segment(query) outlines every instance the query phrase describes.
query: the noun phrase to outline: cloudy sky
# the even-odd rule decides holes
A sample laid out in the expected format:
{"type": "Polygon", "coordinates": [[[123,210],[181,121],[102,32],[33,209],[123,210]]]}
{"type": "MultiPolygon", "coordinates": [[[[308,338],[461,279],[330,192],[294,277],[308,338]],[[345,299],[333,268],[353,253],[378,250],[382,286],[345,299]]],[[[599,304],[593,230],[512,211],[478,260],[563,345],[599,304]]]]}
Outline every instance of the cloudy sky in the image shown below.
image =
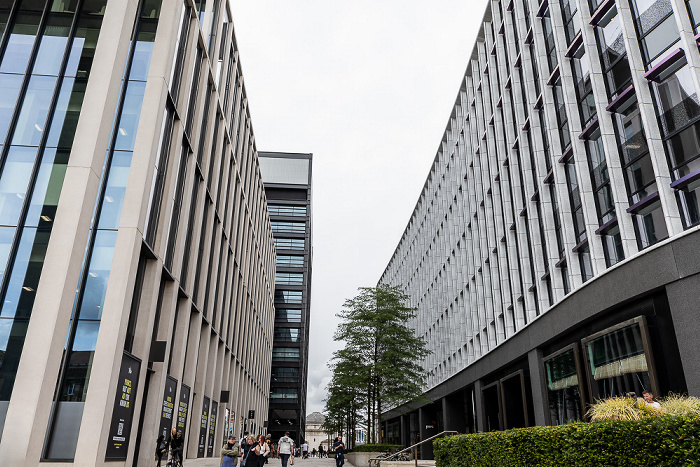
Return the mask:
{"type": "Polygon", "coordinates": [[[355,295],[359,287],[376,285],[403,232],[418,199],[451,112],[487,1],[483,0],[230,0],[258,151],[313,152],[313,266],[307,412],[321,411],[330,374],[326,363],[340,345],[331,338],[338,322],[335,316],[346,299],[355,295]]]}

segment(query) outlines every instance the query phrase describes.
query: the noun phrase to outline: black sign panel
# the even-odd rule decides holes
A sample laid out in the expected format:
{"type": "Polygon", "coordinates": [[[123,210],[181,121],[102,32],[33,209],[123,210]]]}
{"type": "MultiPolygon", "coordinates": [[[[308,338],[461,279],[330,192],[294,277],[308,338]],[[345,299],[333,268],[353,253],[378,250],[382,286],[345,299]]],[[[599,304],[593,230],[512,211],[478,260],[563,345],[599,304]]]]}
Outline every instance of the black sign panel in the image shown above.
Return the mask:
{"type": "Polygon", "coordinates": [[[127,353],[124,353],[117,383],[117,388],[109,434],[108,444],[106,451],[105,460],[126,460],[134,409],[134,401],[137,389],[141,361],[127,353]]]}
{"type": "Polygon", "coordinates": [[[160,430],[161,435],[168,439],[173,423],[174,410],[176,398],[177,384],[177,380],[169,376],[167,376],[165,384],[164,393],[161,407],[160,430]]]}
{"type": "Polygon", "coordinates": [[[178,432],[182,433],[183,439],[184,439],[189,411],[190,397],[190,387],[182,383],[181,387],[178,406],[178,410],[177,423],[176,425],[178,432]]]}
{"type": "Polygon", "coordinates": [[[199,458],[204,457],[206,444],[207,432],[207,425],[209,414],[209,410],[210,400],[206,395],[203,399],[203,403],[201,416],[200,423],[200,429],[198,445],[198,452],[197,457],[199,458]]]}
{"type": "Polygon", "coordinates": [[[212,401],[211,411],[210,415],[209,432],[208,438],[207,457],[213,457],[214,440],[216,424],[218,405],[217,401],[212,401]]]}

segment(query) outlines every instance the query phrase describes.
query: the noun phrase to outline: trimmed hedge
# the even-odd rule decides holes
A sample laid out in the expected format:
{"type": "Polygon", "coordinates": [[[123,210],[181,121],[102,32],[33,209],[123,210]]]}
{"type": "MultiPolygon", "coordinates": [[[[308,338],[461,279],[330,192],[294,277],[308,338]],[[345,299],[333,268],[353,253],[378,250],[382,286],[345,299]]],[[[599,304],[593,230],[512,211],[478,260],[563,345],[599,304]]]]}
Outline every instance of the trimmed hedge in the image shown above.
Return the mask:
{"type": "Polygon", "coordinates": [[[398,450],[403,449],[403,445],[383,444],[366,444],[357,446],[347,452],[381,452],[390,451],[394,452],[398,450]]]}
{"type": "Polygon", "coordinates": [[[436,440],[433,445],[437,467],[536,466],[654,466],[700,466],[700,417],[673,416],[662,416],[633,421],[621,421],[617,420],[589,423],[579,422],[551,427],[534,427],[493,432],[454,436],[436,440]]]}

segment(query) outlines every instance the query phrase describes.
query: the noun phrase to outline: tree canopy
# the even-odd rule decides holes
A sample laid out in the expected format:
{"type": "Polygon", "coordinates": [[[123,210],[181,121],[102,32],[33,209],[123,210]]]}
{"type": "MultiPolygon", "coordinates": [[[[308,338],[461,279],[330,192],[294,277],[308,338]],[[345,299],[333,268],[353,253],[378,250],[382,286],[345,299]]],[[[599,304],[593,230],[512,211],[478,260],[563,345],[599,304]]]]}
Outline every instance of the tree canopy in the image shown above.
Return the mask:
{"type": "Polygon", "coordinates": [[[333,339],[345,342],[345,347],[335,353],[329,365],[333,372],[332,379],[327,389],[326,410],[329,421],[327,428],[331,431],[354,433],[360,418],[359,412],[364,412],[368,435],[367,442],[377,443],[379,420],[383,407],[399,405],[421,395],[426,379],[426,374],[420,363],[428,353],[423,340],[415,336],[414,331],[407,324],[415,317],[416,309],[408,306],[408,296],[397,286],[380,285],[372,288],[360,288],[358,295],[346,301],[338,316],[343,320],[336,331],[333,339]]]}

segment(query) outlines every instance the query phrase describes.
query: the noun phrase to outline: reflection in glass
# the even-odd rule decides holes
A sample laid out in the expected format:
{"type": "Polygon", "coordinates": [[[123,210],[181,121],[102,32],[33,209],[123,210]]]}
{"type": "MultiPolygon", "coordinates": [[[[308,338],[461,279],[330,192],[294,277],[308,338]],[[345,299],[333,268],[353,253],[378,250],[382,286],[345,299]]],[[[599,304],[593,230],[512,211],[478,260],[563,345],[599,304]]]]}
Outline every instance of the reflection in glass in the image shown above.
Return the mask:
{"type": "Polygon", "coordinates": [[[16,227],[0,226],[0,282],[3,280],[7,262],[8,260],[16,229],[16,227]]]}
{"type": "Polygon", "coordinates": [[[99,229],[118,229],[129,173],[132,152],[115,151],[113,155],[111,166],[98,226],[99,229]]]}
{"type": "Polygon", "coordinates": [[[78,120],[82,106],[85,92],[86,80],[76,80],[69,78],[65,78],[62,85],[46,145],[48,147],[60,147],[67,148],[71,147],[77,126],[78,120]]]}
{"type": "Polygon", "coordinates": [[[299,368],[291,367],[273,367],[272,370],[272,380],[276,382],[297,382],[299,378],[299,368]]]}
{"type": "Polygon", "coordinates": [[[72,16],[60,15],[51,15],[48,20],[47,24],[42,35],[38,53],[32,72],[32,74],[57,76],[59,73],[70,31],[72,16]]]}
{"type": "Polygon", "coordinates": [[[86,321],[80,320],[77,324],[73,349],[69,355],[64,384],[60,396],[60,401],[83,402],[85,401],[94,354],[95,347],[100,324],[99,321],[86,321]]]}
{"type": "Polygon", "coordinates": [[[275,320],[279,322],[296,323],[301,323],[301,309],[296,309],[276,308],[276,313],[275,320]]]}
{"type": "Polygon", "coordinates": [[[136,133],[138,126],[145,88],[145,82],[135,82],[129,81],[126,92],[115,145],[115,150],[120,151],[132,151],[134,147],[136,133]]]}
{"type": "Polygon", "coordinates": [[[303,285],[303,273],[281,272],[277,272],[275,276],[275,283],[285,285],[303,285]]]}
{"type": "Polygon", "coordinates": [[[41,12],[21,12],[17,17],[7,44],[0,66],[0,73],[17,73],[22,74],[25,72],[31,53],[41,16],[41,12]]]}
{"type": "Polygon", "coordinates": [[[276,328],[274,331],[274,340],[284,342],[299,342],[301,333],[301,330],[298,328],[276,328]]]}
{"type": "Polygon", "coordinates": [[[95,242],[90,260],[90,264],[84,288],[83,298],[80,308],[79,315],[80,319],[100,319],[109,277],[116,239],[117,232],[104,230],[106,231],[98,231],[95,237],[95,242]]]}
{"type": "Polygon", "coordinates": [[[682,127],[700,115],[700,107],[692,77],[691,71],[688,66],[684,66],[669,77],[660,83],[654,83],[653,87],[656,93],[657,101],[659,107],[658,112],[661,116],[660,118],[664,134],[668,134],[682,127]]]}
{"type": "Polygon", "coordinates": [[[583,419],[582,406],[582,397],[577,370],[574,350],[570,349],[545,361],[545,369],[550,418],[552,425],[559,425],[583,419]]]}
{"type": "Polygon", "coordinates": [[[9,226],[16,226],[19,218],[21,209],[25,199],[27,188],[33,165],[35,160],[37,148],[29,147],[12,147],[9,151],[0,180],[0,225],[9,226]]]}
{"type": "Polygon", "coordinates": [[[0,318],[0,401],[9,401],[17,372],[18,367],[28,325],[28,320],[12,319],[6,319],[0,318]]]}
{"type": "Polygon", "coordinates": [[[43,229],[25,228],[23,231],[16,257],[13,264],[13,268],[10,276],[7,294],[0,310],[0,317],[29,319],[32,311],[41,272],[48,244],[49,232],[43,229]]]}
{"type": "Polygon", "coordinates": [[[12,140],[12,144],[16,145],[35,146],[39,145],[44,129],[56,82],[56,78],[47,76],[32,76],[22,104],[22,109],[19,116],[12,140]]]}
{"type": "Polygon", "coordinates": [[[15,108],[17,97],[19,93],[22,82],[22,75],[8,74],[0,73],[0,145],[4,142],[6,137],[8,128],[15,108]]]}
{"type": "Polygon", "coordinates": [[[652,390],[640,325],[636,323],[619,329],[587,342],[585,348],[593,393],[594,398],[606,398],[616,396],[623,396],[633,392],[640,397],[643,390],[652,390]]]}

